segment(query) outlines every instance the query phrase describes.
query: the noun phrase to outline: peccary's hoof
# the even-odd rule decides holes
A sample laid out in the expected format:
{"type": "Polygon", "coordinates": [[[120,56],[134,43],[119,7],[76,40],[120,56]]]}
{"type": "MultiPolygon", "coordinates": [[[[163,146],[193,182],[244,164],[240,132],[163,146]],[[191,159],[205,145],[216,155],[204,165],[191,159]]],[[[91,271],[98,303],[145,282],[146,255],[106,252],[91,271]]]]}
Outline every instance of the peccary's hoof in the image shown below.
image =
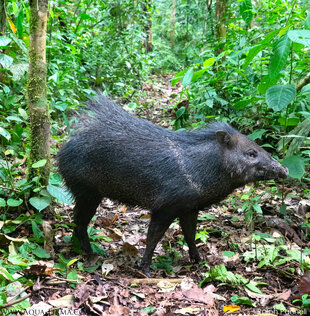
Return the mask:
{"type": "Polygon", "coordinates": [[[201,255],[190,255],[190,261],[193,263],[199,264],[202,260],[200,256],[201,255]]]}
{"type": "Polygon", "coordinates": [[[143,273],[147,278],[151,278],[150,269],[148,265],[147,267],[142,265],[141,264],[140,268],[143,273]]]}
{"type": "Polygon", "coordinates": [[[88,267],[90,266],[94,266],[96,264],[100,257],[97,254],[93,253],[88,254],[90,253],[83,255],[85,258],[84,266],[88,267]]]}
{"type": "Polygon", "coordinates": [[[149,270],[147,271],[143,271],[143,272],[147,278],[151,278],[151,275],[149,270]]]}

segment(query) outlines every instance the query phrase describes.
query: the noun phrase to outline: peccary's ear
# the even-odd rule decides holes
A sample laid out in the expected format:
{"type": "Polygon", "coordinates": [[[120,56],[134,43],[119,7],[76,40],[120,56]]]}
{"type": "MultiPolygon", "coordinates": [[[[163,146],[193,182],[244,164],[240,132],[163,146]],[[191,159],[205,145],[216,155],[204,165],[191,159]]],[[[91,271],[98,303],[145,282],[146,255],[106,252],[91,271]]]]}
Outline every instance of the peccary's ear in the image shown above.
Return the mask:
{"type": "Polygon", "coordinates": [[[233,143],[233,141],[231,135],[227,133],[228,132],[222,130],[218,130],[217,132],[216,130],[216,137],[219,143],[223,145],[228,147],[232,147],[233,143]]]}

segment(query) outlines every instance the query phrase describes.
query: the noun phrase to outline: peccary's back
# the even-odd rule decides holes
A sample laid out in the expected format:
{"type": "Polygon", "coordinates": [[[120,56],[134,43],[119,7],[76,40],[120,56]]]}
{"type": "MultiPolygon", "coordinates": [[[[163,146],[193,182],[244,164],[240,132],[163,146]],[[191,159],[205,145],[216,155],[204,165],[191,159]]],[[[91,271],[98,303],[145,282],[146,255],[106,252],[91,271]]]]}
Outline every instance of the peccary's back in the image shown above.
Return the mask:
{"type": "Polygon", "coordinates": [[[89,105],[90,114],[81,114],[81,124],[73,137],[63,146],[58,155],[58,164],[60,172],[64,178],[67,185],[76,197],[87,189],[97,192],[102,196],[128,203],[153,208],[166,204],[184,204],[189,203],[193,209],[195,203],[198,205],[202,195],[211,196],[216,201],[217,195],[212,189],[220,179],[217,174],[221,167],[218,149],[212,129],[189,132],[172,132],[145,120],[136,118],[102,96],[89,105]]]}

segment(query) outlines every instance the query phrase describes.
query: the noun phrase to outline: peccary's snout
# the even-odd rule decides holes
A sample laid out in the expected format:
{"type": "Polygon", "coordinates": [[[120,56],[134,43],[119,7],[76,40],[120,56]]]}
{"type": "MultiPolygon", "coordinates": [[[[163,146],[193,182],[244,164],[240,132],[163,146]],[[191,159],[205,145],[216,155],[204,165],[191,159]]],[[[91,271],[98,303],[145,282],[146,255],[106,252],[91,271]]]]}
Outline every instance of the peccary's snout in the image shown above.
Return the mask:
{"type": "Polygon", "coordinates": [[[288,168],[282,166],[278,161],[273,158],[272,159],[272,169],[276,177],[281,178],[286,178],[288,175],[288,168]]]}
{"type": "Polygon", "coordinates": [[[281,169],[279,173],[279,177],[281,178],[285,178],[287,177],[289,172],[288,173],[288,168],[281,166],[281,169]]]}

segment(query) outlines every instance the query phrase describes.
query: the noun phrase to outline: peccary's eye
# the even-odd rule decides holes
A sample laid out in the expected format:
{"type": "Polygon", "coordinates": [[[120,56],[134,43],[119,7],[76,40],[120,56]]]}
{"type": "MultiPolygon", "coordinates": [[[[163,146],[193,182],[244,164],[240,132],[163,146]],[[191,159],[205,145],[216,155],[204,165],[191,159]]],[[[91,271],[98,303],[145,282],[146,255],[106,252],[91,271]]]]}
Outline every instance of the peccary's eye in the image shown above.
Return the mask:
{"type": "Polygon", "coordinates": [[[252,158],[256,158],[257,156],[257,152],[253,150],[251,150],[247,152],[247,155],[252,158]]]}

